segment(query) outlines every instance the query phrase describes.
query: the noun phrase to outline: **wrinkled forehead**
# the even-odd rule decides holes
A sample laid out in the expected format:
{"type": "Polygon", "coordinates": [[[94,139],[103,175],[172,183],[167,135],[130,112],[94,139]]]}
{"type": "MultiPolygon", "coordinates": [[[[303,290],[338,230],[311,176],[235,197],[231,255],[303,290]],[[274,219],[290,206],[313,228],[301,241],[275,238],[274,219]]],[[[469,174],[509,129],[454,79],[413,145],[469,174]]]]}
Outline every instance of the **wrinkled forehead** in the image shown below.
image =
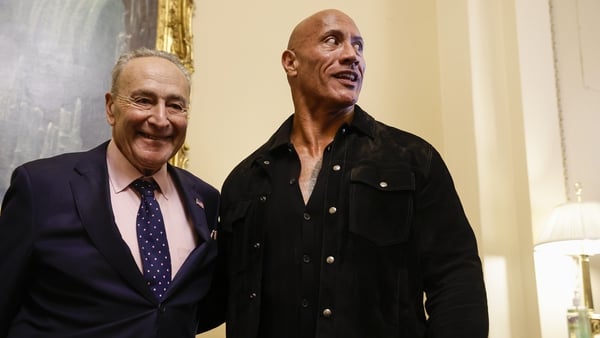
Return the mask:
{"type": "Polygon", "coordinates": [[[330,10],[317,13],[307,18],[298,24],[291,34],[288,48],[292,49],[302,41],[321,37],[329,32],[336,31],[349,35],[352,37],[360,38],[361,36],[360,32],[354,21],[347,15],[336,10],[330,10]]]}
{"type": "Polygon", "coordinates": [[[342,13],[333,11],[334,12],[326,12],[316,17],[317,21],[316,25],[320,25],[322,30],[338,29],[346,32],[350,32],[356,35],[361,35],[356,25],[352,19],[348,16],[342,13]]]}
{"type": "Polygon", "coordinates": [[[177,66],[167,59],[152,56],[146,57],[139,57],[131,60],[124,66],[118,81],[119,87],[123,90],[131,90],[141,86],[154,86],[165,89],[176,89],[186,93],[190,92],[190,86],[184,74],[177,66]]]}

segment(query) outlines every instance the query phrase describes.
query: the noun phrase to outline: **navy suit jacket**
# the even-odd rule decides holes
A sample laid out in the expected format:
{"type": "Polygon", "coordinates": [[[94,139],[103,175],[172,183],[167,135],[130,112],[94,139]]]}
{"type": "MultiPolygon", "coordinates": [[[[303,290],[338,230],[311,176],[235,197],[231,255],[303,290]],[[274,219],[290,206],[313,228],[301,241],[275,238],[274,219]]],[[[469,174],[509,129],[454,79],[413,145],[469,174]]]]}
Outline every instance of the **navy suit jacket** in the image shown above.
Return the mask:
{"type": "Polygon", "coordinates": [[[216,241],[211,239],[210,232],[216,225],[219,199],[218,190],[184,170],[169,165],[168,170],[181,194],[183,202],[198,236],[198,244],[175,276],[164,300],[159,303],[148,288],[127,244],[123,240],[115,223],[111,206],[106,158],[107,142],[87,152],[64,154],[48,159],[34,160],[15,169],[2,205],[0,222],[0,337],[170,337],[193,337],[195,333],[210,329],[223,322],[224,302],[221,298],[220,283],[213,275],[217,254],[216,241]]]}

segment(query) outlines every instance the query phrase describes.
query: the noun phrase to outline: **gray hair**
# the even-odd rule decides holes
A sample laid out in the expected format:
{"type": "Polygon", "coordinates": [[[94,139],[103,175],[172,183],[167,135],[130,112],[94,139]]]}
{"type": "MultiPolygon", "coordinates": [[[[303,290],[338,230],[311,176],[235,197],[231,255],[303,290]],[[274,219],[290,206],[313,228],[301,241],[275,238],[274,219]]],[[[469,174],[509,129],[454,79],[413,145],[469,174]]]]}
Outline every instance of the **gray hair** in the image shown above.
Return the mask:
{"type": "Polygon", "coordinates": [[[118,80],[123,69],[126,64],[133,59],[144,57],[159,57],[168,60],[178,67],[186,79],[189,87],[191,87],[191,76],[190,72],[182,62],[176,55],[163,51],[143,47],[138,49],[122,54],[117,61],[112,70],[112,76],[111,93],[116,94],[118,80]]]}

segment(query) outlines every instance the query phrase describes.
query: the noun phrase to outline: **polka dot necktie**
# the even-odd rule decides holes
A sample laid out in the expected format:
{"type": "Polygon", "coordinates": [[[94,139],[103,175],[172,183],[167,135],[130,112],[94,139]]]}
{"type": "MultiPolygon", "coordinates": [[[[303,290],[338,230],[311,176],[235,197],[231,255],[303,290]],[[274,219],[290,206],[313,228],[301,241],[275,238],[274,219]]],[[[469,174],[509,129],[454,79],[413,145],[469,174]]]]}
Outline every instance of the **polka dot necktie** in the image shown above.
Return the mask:
{"type": "Polygon", "coordinates": [[[140,253],[142,258],[142,262],[143,274],[147,284],[154,293],[158,299],[163,298],[171,282],[171,264],[168,244],[162,214],[158,203],[153,192],[159,188],[154,180],[149,181],[138,179],[132,183],[133,188],[141,194],[141,202],[137,216],[137,235],[140,253]]]}

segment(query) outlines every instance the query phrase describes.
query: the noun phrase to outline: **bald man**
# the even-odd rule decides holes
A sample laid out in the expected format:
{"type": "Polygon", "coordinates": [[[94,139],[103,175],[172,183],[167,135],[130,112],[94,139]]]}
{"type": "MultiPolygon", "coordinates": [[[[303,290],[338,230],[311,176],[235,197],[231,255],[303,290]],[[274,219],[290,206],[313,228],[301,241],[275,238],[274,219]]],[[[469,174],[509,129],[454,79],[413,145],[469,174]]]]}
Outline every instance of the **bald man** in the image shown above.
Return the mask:
{"type": "Polygon", "coordinates": [[[281,60],[291,91],[295,111],[266,143],[245,159],[230,173],[223,186],[218,239],[225,252],[229,273],[227,338],[400,338],[484,338],[489,334],[486,294],[475,236],[462,208],[450,175],[440,155],[430,144],[419,137],[378,122],[357,105],[365,70],[364,41],[354,21],[341,11],[331,9],[318,12],[299,23],[292,32],[281,60]]]}

